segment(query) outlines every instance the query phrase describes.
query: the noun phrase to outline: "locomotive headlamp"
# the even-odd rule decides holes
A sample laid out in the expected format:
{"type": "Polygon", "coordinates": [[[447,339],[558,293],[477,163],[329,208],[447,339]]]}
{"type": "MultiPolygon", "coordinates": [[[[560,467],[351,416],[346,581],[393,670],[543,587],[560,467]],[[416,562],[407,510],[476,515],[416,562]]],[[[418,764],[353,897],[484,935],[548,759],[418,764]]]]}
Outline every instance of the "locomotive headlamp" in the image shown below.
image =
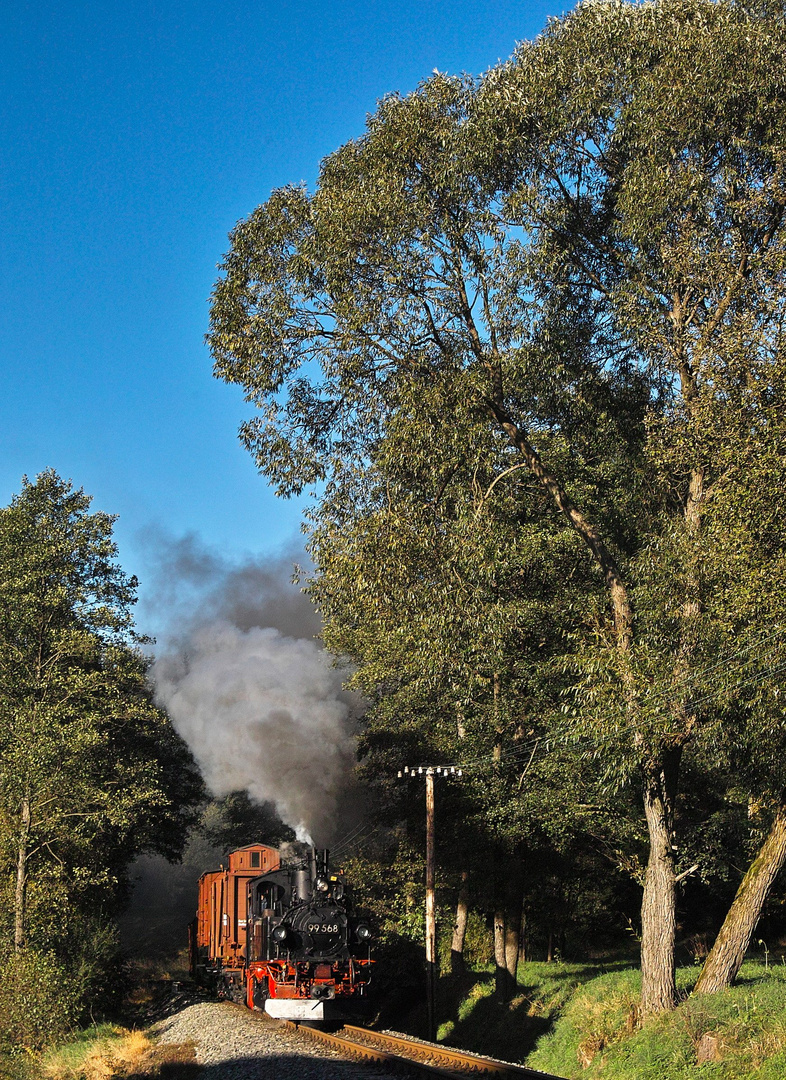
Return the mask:
{"type": "Polygon", "coordinates": [[[282,943],[287,939],[288,933],[287,926],[279,925],[272,930],[272,939],[278,943],[282,943]]]}
{"type": "Polygon", "coordinates": [[[328,881],[321,877],[316,879],[315,883],[315,887],[318,892],[327,892],[329,889],[329,885],[328,881]]]}
{"type": "Polygon", "coordinates": [[[372,933],[370,928],[365,924],[359,924],[356,929],[356,935],[359,940],[364,941],[370,940],[372,933]]]}

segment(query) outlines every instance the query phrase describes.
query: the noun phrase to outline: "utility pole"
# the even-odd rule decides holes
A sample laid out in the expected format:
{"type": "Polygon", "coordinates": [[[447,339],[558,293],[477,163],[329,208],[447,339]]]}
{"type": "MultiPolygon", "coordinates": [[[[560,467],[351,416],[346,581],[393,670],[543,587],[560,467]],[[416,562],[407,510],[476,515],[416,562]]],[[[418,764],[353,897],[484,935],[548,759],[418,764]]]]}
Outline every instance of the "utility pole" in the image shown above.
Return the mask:
{"type": "Polygon", "coordinates": [[[454,767],[428,766],[409,769],[408,766],[398,772],[398,777],[425,775],[426,810],[425,925],[426,986],[427,996],[427,1038],[434,1042],[436,1034],[435,1013],[435,996],[437,972],[435,886],[435,798],[434,779],[435,775],[462,775],[462,770],[454,767]]]}
{"type": "Polygon", "coordinates": [[[426,888],[425,905],[425,946],[426,960],[428,1031],[427,1038],[433,1041],[436,1033],[435,1026],[436,956],[435,876],[435,817],[434,776],[432,767],[426,770],[426,851],[425,884],[426,888]]]}

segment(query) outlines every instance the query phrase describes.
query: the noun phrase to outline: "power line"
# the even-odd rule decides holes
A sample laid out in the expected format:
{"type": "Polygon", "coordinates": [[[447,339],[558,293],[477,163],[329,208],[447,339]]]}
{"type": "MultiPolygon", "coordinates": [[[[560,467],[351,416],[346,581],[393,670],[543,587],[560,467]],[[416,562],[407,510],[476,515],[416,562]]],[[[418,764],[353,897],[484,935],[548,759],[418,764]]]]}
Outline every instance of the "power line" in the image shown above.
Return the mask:
{"type": "Polygon", "coordinates": [[[332,849],[334,853],[339,851],[353,841],[360,833],[369,828],[369,823],[365,822],[362,822],[343,837],[338,840],[332,849]]]}
{"type": "Polygon", "coordinates": [[[369,839],[378,832],[380,826],[370,823],[365,823],[361,826],[359,832],[357,829],[342,840],[341,839],[332,850],[334,855],[344,854],[353,847],[357,847],[369,839]]]}
{"type": "MultiPolygon", "coordinates": [[[[638,711],[638,718],[616,731],[594,736],[588,733],[580,735],[576,741],[590,742],[598,746],[642,728],[667,705],[676,703],[683,704],[686,709],[694,709],[714,699],[714,695],[683,702],[682,695],[661,693],[644,697],[638,711]]],[[[460,768],[470,770],[488,763],[503,760],[509,763],[538,749],[560,740],[562,736],[572,734],[575,724],[556,730],[549,734],[536,736],[527,742],[517,744],[515,748],[502,752],[501,758],[492,753],[486,753],[470,759],[443,765],[443,769],[460,768]]],[[[778,627],[774,631],[741,648],[728,653],[704,668],[692,673],[689,682],[694,683],[722,667],[728,667],[733,660],[748,653],[753,649],[778,637],[782,632],[782,628],[778,627]]],[[[781,672],[786,669],[786,664],[757,672],[749,678],[739,680],[735,685],[735,691],[756,684],[781,672]]]]}

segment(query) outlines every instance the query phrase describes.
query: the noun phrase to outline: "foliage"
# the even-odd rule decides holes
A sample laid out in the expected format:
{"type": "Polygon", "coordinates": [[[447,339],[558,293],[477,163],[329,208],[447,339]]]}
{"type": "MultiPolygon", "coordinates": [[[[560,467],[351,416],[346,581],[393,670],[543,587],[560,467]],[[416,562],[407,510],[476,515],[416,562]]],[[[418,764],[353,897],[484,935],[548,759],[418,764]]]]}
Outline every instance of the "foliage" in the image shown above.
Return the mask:
{"type": "Polygon", "coordinates": [[[3,993],[0,1003],[0,1050],[38,1050],[62,1037],[76,1022],[82,1009],[82,986],[72,970],[52,952],[25,950],[21,952],[7,951],[0,965],[3,993]]]}
{"type": "MultiPolygon", "coordinates": [[[[780,6],[698,0],[582,4],[480,80],[434,75],[406,98],[391,94],[369,118],[366,133],[324,159],[316,189],[282,188],[235,228],[212,303],[210,341],[218,376],[241,385],[259,413],[243,426],[242,439],[282,494],[320,489],[311,517],[312,591],[324,617],[326,645],[354,663],[352,681],[371,701],[361,746],[369,775],[426,761],[467,763],[467,782],[447,806],[448,849],[510,870],[548,841],[558,855],[588,836],[641,876],[646,1010],[672,1005],[675,885],[696,859],[706,879],[728,872],[701,847],[701,795],[715,786],[737,807],[747,798],[775,801],[786,784],[783,714],[775,672],[782,666],[786,556],[779,499],[786,443],[784,319],[786,312],[786,152],[782,139],[784,22],[780,6]],[[649,851],[629,805],[632,787],[644,789],[649,851]],[[534,755],[557,744],[561,752],[536,767],[539,799],[527,797],[534,755]],[[584,806],[599,806],[600,836],[584,806]]],[[[384,779],[377,784],[383,813],[411,818],[384,779]]]]}
{"type": "MultiPolygon", "coordinates": [[[[294,831],[282,822],[272,803],[260,803],[251,798],[246,791],[234,791],[220,798],[214,798],[205,806],[190,842],[191,847],[197,838],[201,838],[208,846],[225,854],[237,848],[253,843],[263,843],[274,847],[295,840],[294,831]]],[[[195,862],[193,854],[189,861],[195,862]]]]}
{"type": "MultiPolygon", "coordinates": [[[[0,513],[0,846],[3,870],[0,882],[0,928],[7,947],[18,953],[6,963],[28,965],[31,972],[44,972],[48,964],[62,965],[63,1023],[94,1005],[110,986],[117,947],[110,923],[124,896],[128,863],[142,851],[177,859],[203,793],[202,782],[188,749],[153,702],[146,676],[148,661],[133,630],[131,612],[137,584],[117,566],[111,516],[89,512],[90,499],[49,470],[30,483],[0,513]]],[[[26,986],[22,977],[8,1007],[22,1007],[26,986]]],[[[39,1023],[32,1007],[17,1018],[22,1026],[39,1023]]],[[[37,993],[34,975],[29,993],[37,993]]]]}

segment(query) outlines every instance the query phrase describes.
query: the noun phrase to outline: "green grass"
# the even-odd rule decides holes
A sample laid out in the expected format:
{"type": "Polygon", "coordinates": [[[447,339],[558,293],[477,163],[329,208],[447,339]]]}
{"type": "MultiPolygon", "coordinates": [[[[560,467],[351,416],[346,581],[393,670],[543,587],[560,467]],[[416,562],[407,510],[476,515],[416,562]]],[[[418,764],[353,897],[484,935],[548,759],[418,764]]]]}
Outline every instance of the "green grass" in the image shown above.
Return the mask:
{"type": "Polygon", "coordinates": [[[149,1049],[150,1044],[144,1033],[131,1031],[116,1025],[105,1023],[74,1032],[70,1038],[41,1056],[39,1076],[56,1080],[98,1080],[121,1073],[124,1069],[137,1063],[149,1049]]]}
{"type": "Polygon", "coordinates": [[[441,980],[438,989],[438,1013],[442,1019],[438,1029],[438,1039],[450,1045],[516,1061],[523,1061],[533,1050],[538,1042],[553,1026],[576,990],[604,971],[622,969],[627,963],[622,961],[611,961],[607,963],[534,963],[520,964],[518,972],[518,992],[511,1002],[501,1007],[494,997],[493,966],[458,979],[447,977],[441,980]]]}
{"type": "Polygon", "coordinates": [[[157,1080],[195,1080],[201,1071],[196,1063],[193,1043],[157,1045],[142,1030],[128,1030],[107,1023],[77,1033],[69,1040],[42,1056],[35,1077],[50,1080],[108,1080],[112,1077],[157,1080]]]}
{"type": "Polygon", "coordinates": [[[529,1066],[574,1080],[600,1078],[611,1080],[702,1080],[783,1080],[786,1075],[786,968],[749,963],[743,967],[737,985],[721,995],[686,996],[698,973],[695,967],[678,972],[678,984],[685,998],[676,1010],[641,1025],[638,1014],[640,979],[638,971],[630,970],[599,976],[574,991],[553,1028],[526,1059],[529,1066]],[[721,1061],[696,1062],[700,1043],[705,1034],[713,1038],[721,1061]]]}
{"type": "Polygon", "coordinates": [[[640,1015],[640,974],[627,959],[604,963],[533,963],[521,965],[518,973],[519,993],[508,1005],[500,1007],[493,996],[494,984],[492,968],[473,972],[460,979],[444,977],[439,984],[439,1039],[452,1045],[505,1058],[572,1080],[750,1080],[784,1080],[786,1076],[786,966],[747,962],[735,987],[719,995],[688,996],[699,970],[696,966],[678,970],[678,984],[682,1001],[675,1011],[643,1024],[640,1015]],[[709,1036],[721,1060],[697,1063],[699,1048],[704,1035],[709,1036]]]}

